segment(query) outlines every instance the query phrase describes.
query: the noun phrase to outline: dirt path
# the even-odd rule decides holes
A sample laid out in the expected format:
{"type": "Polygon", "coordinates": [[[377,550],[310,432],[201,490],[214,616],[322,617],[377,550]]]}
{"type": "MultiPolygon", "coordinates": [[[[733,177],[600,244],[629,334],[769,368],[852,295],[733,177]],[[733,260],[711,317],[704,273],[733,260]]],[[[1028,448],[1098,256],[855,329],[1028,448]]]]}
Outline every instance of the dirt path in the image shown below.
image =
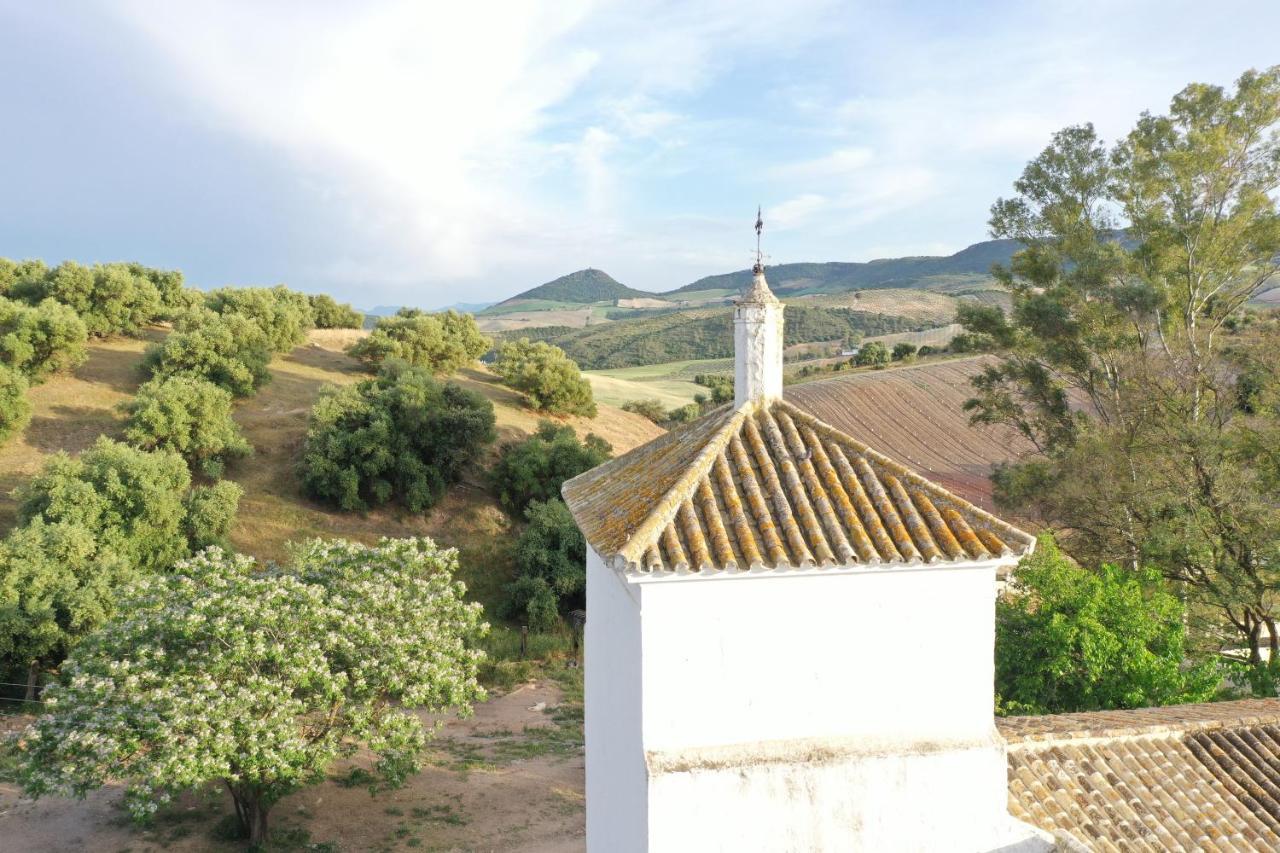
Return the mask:
{"type": "MultiPolygon", "coordinates": [[[[274,850],[359,851],[526,851],[536,853],[585,850],[580,706],[562,705],[562,690],[552,682],[542,681],[523,685],[476,708],[471,720],[449,719],[434,745],[432,763],[401,789],[372,795],[362,784],[360,763],[337,770],[329,781],[287,797],[272,810],[274,850]]],[[[119,786],[100,790],[83,801],[49,798],[33,802],[20,798],[13,784],[0,784],[0,849],[35,853],[175,851],[240,851],[244,846],[220,837],[220,826],[232,808],[224,792],[216,786],[181,798],[148,829],[134,828],[123,811],[119,786]]]]}

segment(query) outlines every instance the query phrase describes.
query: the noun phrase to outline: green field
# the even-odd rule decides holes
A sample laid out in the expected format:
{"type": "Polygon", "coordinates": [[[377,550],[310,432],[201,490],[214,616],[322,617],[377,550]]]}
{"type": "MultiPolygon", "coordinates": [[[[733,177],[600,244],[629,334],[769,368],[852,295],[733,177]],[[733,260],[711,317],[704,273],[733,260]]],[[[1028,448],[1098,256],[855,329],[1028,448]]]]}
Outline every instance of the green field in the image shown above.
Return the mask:
{"type": "Polygon", "coordinates": [[[692,402],[695,394],[706,393],[706,389],[691,380],[698,374],[731,372],[733,368],[732,359],[700,359],[595,371],[585,371],[584,375],[590,381],[597,400],[613,406],[620,406],[629,400],[656,399],[666,408],[676,408],[692,402]]]}

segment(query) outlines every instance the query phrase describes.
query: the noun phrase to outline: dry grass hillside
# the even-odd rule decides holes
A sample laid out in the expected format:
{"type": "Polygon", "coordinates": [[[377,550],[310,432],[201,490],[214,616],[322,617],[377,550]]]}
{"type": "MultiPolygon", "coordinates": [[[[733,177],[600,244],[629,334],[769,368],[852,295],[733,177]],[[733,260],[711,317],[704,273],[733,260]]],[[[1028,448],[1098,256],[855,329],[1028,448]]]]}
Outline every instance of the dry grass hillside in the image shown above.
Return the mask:
{"type": "MultiPolygon", "coordinates": [[[[266,561],[285,557],[287,543],[315,536],[340,537],[370,543],[383,536],[426,535],[460,549],[465,579],[478,599],[492,603],[508,580],[504,550],[510,546],[511,523],[487,491],[483,470],[473,470],[428,514],[415,514],[388,507],[364,514],[341,512],[307,499],[300,491],[293,471],[304,438],[309,410],[323,385],[353,383],[367,375],[342,350],[361,332],[313,331],[307,344],[272,361],[272,379],[256,396],[238,403],[235,417],[256,452],[230,465],[226,476],[246,489],[231,538],[236,549],[266,561]]],[[[88,361],[71,375],[56,377],[31,391],[35,412],[29,428],[0,449],[0,526],[6,531],[14,522],[15,504],[11,492],[57,451],[80,452],[101,435],[118,436],[122,420],[115,407],[133,394],[143,378],[138,369],[147,340],[121,339],[93,344],[88,361]]],[[[480,368],[464,370],[455,380],[482,393],[495,404],[499,444],[533,432],[539,416],[523,406],[520,395],[498,384],[493,375],[480,368]]],[[[581,436],[595,431],[620,453],[656,437],[662,431],[645,418],[602,405],[597,419],[571,418],[567,420],[581,436]]],[[[160,340],[163,330],[153,330],[148,339],[160,340]]]]}

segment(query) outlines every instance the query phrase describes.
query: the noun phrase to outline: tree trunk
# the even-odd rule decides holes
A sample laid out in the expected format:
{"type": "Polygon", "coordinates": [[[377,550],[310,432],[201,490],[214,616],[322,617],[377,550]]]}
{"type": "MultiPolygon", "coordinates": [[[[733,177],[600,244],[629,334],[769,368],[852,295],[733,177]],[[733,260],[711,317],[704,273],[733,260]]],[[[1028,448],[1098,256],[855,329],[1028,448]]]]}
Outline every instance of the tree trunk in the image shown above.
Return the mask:
{"type": "Polygon", "coordinates": [[[1256,620],[1250,615],[1249,617],[1250,627],[1249,631],[1250,663],[1255,665],[1261,663],[1260,644],[1260,639],[1262,624],[1261,620],[1256,620]]]}
{"type": "Polygon", "coordinates": [[[268,819],[269,805],[252,788],[238,789],[227,782],[227,786],[232,795],[237,817],[242,835],[247,841],[250,849],[259,849],[266,843],[268,835],[268,819]]]}
{"type": "Polygon", "coordinates": [[[25,699],[30,702],[36,700],[40,669],[37,661],[32,661],[29,665],[27,679],[25,699]]]}
{"type": "Polygon", "coordinates": [[[1280,654],[1280,639],[1277,635],[1276,623],[1274,618],[1267,616],[1264,620],[1269,632],[1269,639],[1268,643],[1270,655],[1269,661],[1275,661],[1280,654]]]}

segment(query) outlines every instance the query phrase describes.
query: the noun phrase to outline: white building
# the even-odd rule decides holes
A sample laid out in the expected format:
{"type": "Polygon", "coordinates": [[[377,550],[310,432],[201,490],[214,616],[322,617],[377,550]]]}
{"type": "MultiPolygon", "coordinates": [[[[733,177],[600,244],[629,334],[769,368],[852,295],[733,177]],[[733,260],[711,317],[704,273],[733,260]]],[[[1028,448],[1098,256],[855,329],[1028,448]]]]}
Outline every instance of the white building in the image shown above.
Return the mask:
{"type": "Polygon", "coordinates": [[[587,841],[590,851],[976,851],[1049,849],[1046,837],[1007,814],[1006,754],[992,717],[995,572],[1032,550],[1034,539],[782,400],[783,310],[757,264],[753,284],[735,308],[736,403],[565,483],[564,496],[588,542],[586,654],[587,841]]]}

